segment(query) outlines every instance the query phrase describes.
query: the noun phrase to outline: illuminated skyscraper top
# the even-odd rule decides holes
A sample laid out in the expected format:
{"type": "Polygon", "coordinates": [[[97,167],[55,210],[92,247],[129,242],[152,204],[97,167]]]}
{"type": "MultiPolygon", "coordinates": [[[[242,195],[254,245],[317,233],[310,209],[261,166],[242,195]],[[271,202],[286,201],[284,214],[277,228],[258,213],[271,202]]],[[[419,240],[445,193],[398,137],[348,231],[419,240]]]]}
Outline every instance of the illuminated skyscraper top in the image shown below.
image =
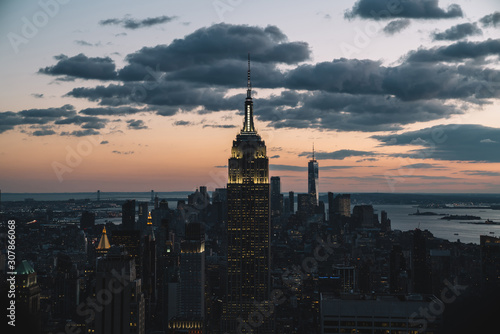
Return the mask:
{"type": "Polygon", "coordinates": [[[245,115],[244,124],[243,128],[241,132],[243,133],[250,134],[256,134],[253,121],[253,102],[251,94],[251,88],[250,65],[250,54],[248,54],[248,60],[247,83],[247,96],[245,100],[245,115]]]}
{"type": "Polygon", "coordinates": [[[314,154],[314,145],[313,143],[312,158],[308,164],[308,193],[310,197],[311,203],[314,207],[318,205],[318,196],[319,198],[318,189],[318,163],[316,159],[315,161],[314,154]]]}

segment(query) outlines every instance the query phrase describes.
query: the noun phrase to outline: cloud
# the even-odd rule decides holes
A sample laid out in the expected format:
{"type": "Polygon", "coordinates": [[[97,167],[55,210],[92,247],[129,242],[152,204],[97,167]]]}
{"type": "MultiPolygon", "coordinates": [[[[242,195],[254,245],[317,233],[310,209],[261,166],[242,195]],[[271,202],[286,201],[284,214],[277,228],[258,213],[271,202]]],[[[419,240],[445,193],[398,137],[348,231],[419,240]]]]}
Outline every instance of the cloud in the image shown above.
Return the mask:
{"type": "Polygon", "coordinates": [[[464,24],[459,24],[451,27],[442,32],[436,32],[432,34],[433,40],[452,40],[450,41],[458,40],[464,38],[468,36],[481,35],[482,31],[477,25],[477,23],[462,23],[464,24]]]}
{"type": "Polygon", "coordinates": [[[419,138],[422,147],[411,150],[407,153],[392,154],[392,156],[399,157],[405,157],[421,159],[428,159],[458,161],[485,162],[500,162],[500,129],[474,124],[450,124],[446,125],[440,125],[419,130],[390,135],[376,135],[371,138],[379,140],[382,146],[411,146],[415,145],[415,141],[419,138]],[[483,146],[481,142],[485,138],[488,138],[495,142],[483,146]]]}
{"type": "Polygon", "coordinates": [[[86,129],[84,130],[77,130],[70,132],[65,131],[60,133],[61,136],[70,136],[81,137],[85,136],[96,135],[100,134],[100,132],[93,129],[86,129]]]}
{"type": "Polygon", "coordinates": [[[109,144],[109,141],[105,140],[103,141],[101,141],[100,144],[102,145],[109,144]]]}
{"type": "Polygon", "coordinates": [[[80,114],[91,115],[97,116],[98,115],[107,115],[111,116],[128,115],[135,114],[147,111],[143,109],[139,109],[132,107],[125,106],[121,107],[107,107],[91,108],[87,108],[79,111],[80,114]]]}
{"type": "Polygon", "coordinates": [[[432,49],[422,49],[410,51],[407,56],[407,62],[454,62],[492,55],[498,55],[500,52],[500,39],[487,39],[489,40],[476,42],[462,41],[449,45],[431,48],[432,49]]]}
{"type": "Polygon", "coordinates": [[[126,123],[128,124],[128,128],[130,129],[137,130],[144,129],[148,129],[148,128],[144,123],[142,120],[137,120],[133,119],[131,120],[127,120],[126,123]]]}
{"type": "Polygon", "coordinates": [[[41,125],[56,121],[60,118],[73,116],[77,113],[72,105],[67,104],[60,107],[54,107],[42,109],[27,109],[16,112],[8,111],[0,112],[0,133],[13,129],[17,126],[22,125],[37,124],[41,125]]]}
{"type": "Polygon", "coordinates": [[[134,151],[121,151],[113,150],[112,153],[117,154],[123,155],[127,155],[134,154],[134,151]]]}
{"type": "Polygon", "coordinates": [[[402,166],[401,167],[401,168],[420,169],[445,169],[447,168],[443,166],[438,164],[424,163],[413,163],[415,164],[410,164],[402,166]]]}
{"type": "Polygon", "coordinates": [[[56,65],[40,68],[38,72],[49,75],[65,75],[71,77],[76,77],[86,79],[110,80],[116,78],[115,65],[112,59],[108,57],[88,57],[81,53],[75,56],[71,57],[62,54],[54,57],[57,61],[56,65]]]}
{"type": "Polygon", "coordinates": [[[52,130],[48,129],[44,129],[40,130],[37,130],[32,133],[33,136],[43,136],[52,135],[56,134],[56,132],[52,130]]]}
{"type": "Polygon", "coordinates": [[[158,45],[154,47],[145,47],[125,57],[130,64],[121,71],[127,71],[134,67],[136,71],[142,67],[158,68],[162,71],[170,72],[198,65],[206,65],[229,59],[245,61],[247,57],[247,52],[251,51],[252,62],[295,64],[310,59],[310,52],[307,42],[287,42],[286,36],[276,26],[269,26],[265,28],[243,25],[232,25],[222,23],[199,29],[181,39],[177,39],[168,45],[158,45]]]}
{"type": "Polygon", "coordinates": [[[190,126],[195,125],[195,123],[188,121],[181,120],[173,122],[173,125],[176,126],[190,126]]]}
{"type": "Polygon", "coordinates": [[[175,16],[160,16],[156,17],[152,17],[144,19],[139,20],[128,17],[122,18],[124,19],[112,18],[108,19],[99,21],[99,24],[103,26],[108,25],[119,25],[123,27],[123,28],[135,30],[136,29],[157,25],[170,22],[178,17],[175,16]]]}
{"type": "Polygon", "coordinates": [[[500,11],[499,13],[498,11],[491,14],[487,15],[483,17],[479,20],[483,26],[484,27],[497,27],[497,25],[500,25],[500,11]]]}
{"type": "Polygon", "coordinates": [[[271,159],[275,159],[280,158],[280,155],[275,155],[268,157],[271,159]]]}
{"type": "MultiPolygon", "coordinates": [[[[269,166],[270,170],[277,171],[307,171],[308,169],[307,165],[302,166],[290,165],[274,164],[270,164],[269,166]]],[[[361,167],[368,167],[366,166],[323,166],[319,165],[319,169],[322,170],[328,170],[347,169],[361,167]]]]}
{"type": "Polygon", "coordinates": [[[42,93],[33,93],[30,95],[36,98],[43,98],[44,96],[44,94],[42,93]]]}
{"type": "Polygon", "coordinates": [[[500,176],[500,172],[487,171],[475,170],[466,170],[462,172],[468,175],[475,176],[500,176]]]}
{"type": "Polygon", "coordinates": [[[100,41],[96,43],[91,43],[84,40],[74,40],[75,44],[82,46],[86,46],[95,47],[100,46],[102,45],[100,41]]]}
{"type": "Polygon", "coordinates": [[[485,143],[487,144],[492,143],[496,143],[498,142],[490,139],[483,139],[479,141],[481,142],[479,143],[485,143]]]}
{"type": "Polygon", "coordinates": [[[400,19],[398,20],[394,20],[388,23],[383,29],[384,32],[388,35],[393,35],[405,29],[409,26],[411,21],[408,19],[400,19]]]}
{"type": "MultiPolygon", "coordinates": [[[[325,160],[329,159],[336,160],[343,160],[348,157],[359,156],[365,157],[366,156],[373,156],[378,155],[377,153],[365,151],[352,150],[346,149],[330,152],[315,152],[315,157],[318,159],[325,160]]],[[[311,152],[303,152],[299,154],[299,158],[301,156],[313,157],[312,156],[311,152]]]]}
{"type": "Polygon", "coordinates": [[[452,4],[445,10],[439,7],[438,0],[404,0],[398,1],[376,0],[358,0],[353,6],[351,10],[346,11],[345,18],[350,19],[356,17],[379,20],[395,18],[396,17],[420,19],[436,19],[462,17],[463,13],[461,7],[456,4],[452,4]]]}
{"type": "Polygon", "coordinates": [[[236,128],[236,126],[235,125],[227,124],[205,124],[204,123],[203,128],[209,127],[214,128],[222,128],[226,129],[231,128],[236,128]]]}

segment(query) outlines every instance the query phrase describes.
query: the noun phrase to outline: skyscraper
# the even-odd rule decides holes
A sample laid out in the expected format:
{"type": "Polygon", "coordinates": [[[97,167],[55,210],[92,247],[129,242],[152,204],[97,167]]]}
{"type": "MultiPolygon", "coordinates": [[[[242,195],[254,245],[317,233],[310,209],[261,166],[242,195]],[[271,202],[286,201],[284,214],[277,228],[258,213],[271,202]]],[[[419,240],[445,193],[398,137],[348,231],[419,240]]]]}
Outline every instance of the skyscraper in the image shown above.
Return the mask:
{"type": "MultiPolygon", "coordinates": [[[[249,318],[256,309],[255,303],[269,301],[270,273],[270,203],[269,166],[265,143],[257,133],[254,127],[253,116],[253,102],[251,94],[250,69],[250,59],[248,65],[247,96],[245,100],[245,115],[243,128],[234,140],[228,165],[228,177],[227,194],[228,200],[227,243],[227,292],[223,310],[223,330],[233,333],[239,329],[250,327],[249,318]]],[[[253,333],[264,333],[269,332],[269,319],[265,318],[263,323],[257,325],[252,322],[253,333]]]]}
{"type": "Polygon", "coordinates": [[[127,200],[122,206],[122,229],[131,230],[135,229],[136,228],[135,224],[136,204],[135,200],[127,200]]]}
{"type": "Polygon", "coordinates": [[[312,159],[309,161],[308,166],[308,193],[310,197],[312,207],[313,206],[317,206],[318,204],[318,199],[319,195],[318,190],[318,163],[316,159],[315,161],[314,154],[314,147],[313,145],[312,159]]]}
{"type": "Polygon", "coordinates": [[[281,213],[282,209],[282,205],[280,196],[281,194],[280,177],[276,176],[272,176],[274,177],[271,177],[271,185],[270,183],[271,191],[271,215],[274,216],[279,216],[281,213]]]}

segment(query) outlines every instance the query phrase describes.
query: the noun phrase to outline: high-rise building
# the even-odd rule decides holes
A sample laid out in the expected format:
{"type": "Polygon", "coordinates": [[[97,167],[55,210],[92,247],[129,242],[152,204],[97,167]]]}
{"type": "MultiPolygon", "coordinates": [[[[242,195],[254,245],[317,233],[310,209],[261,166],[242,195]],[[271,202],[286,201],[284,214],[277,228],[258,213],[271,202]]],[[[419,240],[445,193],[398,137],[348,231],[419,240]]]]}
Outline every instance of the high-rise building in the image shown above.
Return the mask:
{"type": "Polygon", "coordinates": [[[136,228],[135,223],[135,218],[136,210],[135,208],[136,204],[135,200],[127,200],[122,206],[122,229],[129,230],[135,229],[136,228]]]}
{"type": "Polygon", "coordinates": [[[146,229],[148,220],[149,210],[148,203],[146,202],[139,202],[138,205],[138,215],[137,228],[143,231],[146,229]]]}
{"type": "Polygon", "coordinates": [[[128,256],[122,247],[112,246],[106,256],[97,259],[96,270],[95,290],[98,295],[107,292],[106,298],[110,298],[105,304],[103,303],[101,312],[95,312],[94,332],[97,334],[141,334],[145,333],[145,303],[144,296],[141,289],[141,280],[137,278],[135,268],[134,260],[128,256]]]}
{"type": "Polygon", "coordinates": [[[95,213],[87,211],[83,211],[82,214],[80,221],[80,228],[82,229],[93,228],[95,225],[95,213]]]}
{"type": "Polygon", "coordinates": [[[291,191],[289,193],[289,206],[290,212],[292,215],[295,211],[295,207],[294,209],[295,204],[294,193],[295,192],[291,191]]]}
{"type": "Polygon", "coordinates": [[[481,285],[482,289],[486,291],[493,291],[500,286],[500,238],[486,235],[480,235],[481,259],[481,276],[482,280],[481,285]]]}
{"type": "Polygon", "coordinates": [[[334,198],[333,203],[333,213],[345,217],[350,217],[351,215],[351,208],[350,210],[351,203],[350,194],[339,194],[334,198]]]}
{"type": "Polygon", "coordinates": [[[169,322],[169,329],[175,329],[187,330],[191,333],[203,333],[205,309],[205,254],[204,231],[202,223],[190,223],[186,225],[185,239],[181,243],[181,249],[179,271],[180,282],[178,310],[176,319],[169,322]]]}
{"type": "Polygon", "coordinates": [[[16,268],[15,292],[16,300],[15,308],[16,312],[15,332],[24,333],[41,333],[40,298],[40,287],[37,278],[37,273],[27,260],[22,260],[16,268]]]}
{"type": "Polygon", "coordinates": [[[271,216],[278,216],[281,214],[282,208],[281,197],[280,199],[281,192],[280,177],[276,176],[272,176],[271,179],[270,188],[271,186],[271,216]]]}
{"type": "MultiPolygon", "coordinates": [[[[227,236],[227,287],[226,298],[223,308],[223,330],[233,333],[248,327],[249,318],[256,309],[255,304],[268,301],[270,284],[270,203],[269,166],[265,143],[257,133],[254,126],[253,115],[253,102],[251,94],[250,69],[250,60],[248,60],[248,71],[247,94],[245,102],[245,115],[243,127],[233,142],[231,153],[228,163],[228,183],[227,187],[228,207],[227,236]]],[[[270,319],[266,317],[260,325],[252,328],[254,333],[268,333],[270,329],[270,319]]]]}
{"type": "Polygon", "coordinates": [[[151,213],[149,213],[144,238],[143,257],[142,262],[143,266],[142,273],[143,289],[146,301],[147,315],[150,316],[155,305],[157,297],[156,285],[157,265],[156,240],[152,220],[151,213]]]}
{"type": "Polygon", "coordinates": [[[413,233],[413,241],[411,257],[412,259],[412,270],[413,288],[413,292],[418,293],[432,293],[431,271],[429,257],[427,250],[426,243],[426,239],[423,233],[420,229],[415,229],[413,233]]]}
{"type": "Polygon", "coordinates": [[[317,206],[318,204],[319,197],[318,178],[318,163],[316,159],[315,161],[314,154],[314,147],[313,145],[312,159],[309,161],[308,166],[308,193],[310,197],[312,207],[313,206],[317,206]]]}

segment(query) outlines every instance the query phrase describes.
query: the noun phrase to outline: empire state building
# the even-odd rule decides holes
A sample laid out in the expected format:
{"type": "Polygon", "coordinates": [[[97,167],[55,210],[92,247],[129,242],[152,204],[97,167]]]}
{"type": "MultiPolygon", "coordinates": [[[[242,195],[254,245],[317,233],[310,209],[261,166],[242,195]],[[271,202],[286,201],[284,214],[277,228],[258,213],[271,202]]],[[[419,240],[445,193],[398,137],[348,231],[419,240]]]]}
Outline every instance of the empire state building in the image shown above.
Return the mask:
{"type": "Polygon", "coordinates": [[[254,126],[253,115],[253,102],[251,94],[250,69],[250,60],[248,60],[248,71],[247,96],[245,100],[245,115],[243,127],[233,143],[228,164],[228,181],[227,190],[228,210],[227,233],[228,238],[227,259],[227,293],[224,305],[223,324],[224,330],[231,333],[252,329],[254,333],[269,333],[271,319],[252,319],[252,315],[257,310],[256,305],[269,300],[270,275],[270,202],[269,166],[265,143],[257,133],[254,126]]]}

